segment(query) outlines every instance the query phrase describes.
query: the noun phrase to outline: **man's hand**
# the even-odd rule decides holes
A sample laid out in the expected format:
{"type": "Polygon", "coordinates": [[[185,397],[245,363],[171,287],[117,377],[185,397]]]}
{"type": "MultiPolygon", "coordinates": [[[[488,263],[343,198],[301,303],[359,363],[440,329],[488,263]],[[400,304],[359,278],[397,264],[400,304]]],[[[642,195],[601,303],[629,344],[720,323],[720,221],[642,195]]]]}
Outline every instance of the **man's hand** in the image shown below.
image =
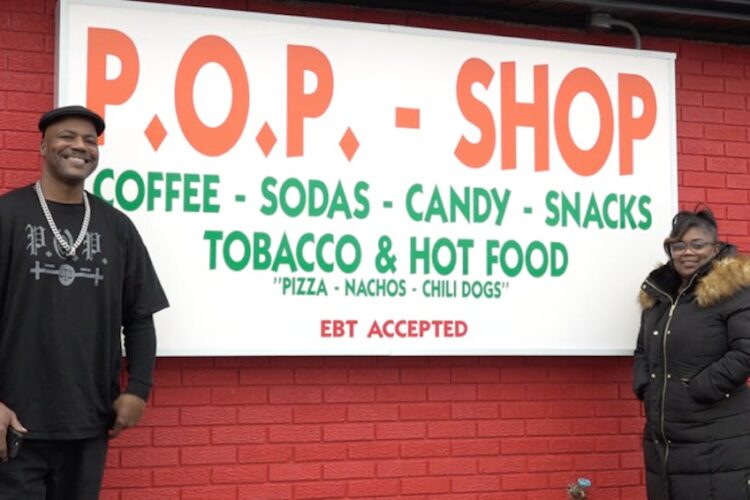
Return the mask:
{"type": "Polygon", "coordinates": [[[113,402],[113,408],[116,416],[114,425],[109,434],[111,438],[116,437],[123,430],[135,426],[142,417],[146,407],[146,401],[135,395],[126,393],[121,395],[113,402]]]}
{"type": "Polygon", "coordinates": [[[7,431],[8,427],[12,427],[22,433],[26,433],[27,431],[19,421],[15,413],[2,403],[0,403],[0,460],[4,462],[8,461],[7,446],[7,431]]]}

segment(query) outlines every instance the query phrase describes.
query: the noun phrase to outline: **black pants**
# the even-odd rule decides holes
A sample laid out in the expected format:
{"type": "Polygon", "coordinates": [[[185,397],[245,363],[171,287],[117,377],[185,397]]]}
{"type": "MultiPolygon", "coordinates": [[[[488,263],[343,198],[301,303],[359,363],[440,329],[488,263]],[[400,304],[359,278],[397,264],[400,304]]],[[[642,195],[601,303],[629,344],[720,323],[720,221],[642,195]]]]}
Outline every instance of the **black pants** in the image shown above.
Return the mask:
{"type": "Polygon", "coordinates": [[[98,500],[106,457],[108,442],[108,435],[94,438],[78,440],[25,440],[18,456],[6,462],[0,462],[0,500],[98,500]]]}

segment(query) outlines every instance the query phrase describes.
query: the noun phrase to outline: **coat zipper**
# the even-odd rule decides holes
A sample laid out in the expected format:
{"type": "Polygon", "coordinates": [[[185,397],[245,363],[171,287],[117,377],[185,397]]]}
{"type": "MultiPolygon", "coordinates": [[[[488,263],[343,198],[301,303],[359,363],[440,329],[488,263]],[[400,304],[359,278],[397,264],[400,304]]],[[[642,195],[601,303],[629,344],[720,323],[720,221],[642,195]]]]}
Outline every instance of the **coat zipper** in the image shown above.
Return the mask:
{"type": "MultiPolygon", "coordinates": [[[[670,448],[670,441],[666,438],[665,421],[665,412],[666,392],[668,377],[667,337],[669,332],[674,312],[685,290],[689,289],[692,285],[695,275],[695,273],[691,278],[687,286],[683,287],[674,301],[669,294],[663,291],[648,280],[644,281],[656,291],[667,298],[670,302],[670,308],[668,313],[668,317],[663,336],[662,343],[663,375],[663,382],[660,401],[660,433],[665,446],[664,459],[664,478],[668,479],[667,470],[667,464],[670,448]]],[[[669,499],[668,480],[666,486],[666,494],[669,499]]]]}

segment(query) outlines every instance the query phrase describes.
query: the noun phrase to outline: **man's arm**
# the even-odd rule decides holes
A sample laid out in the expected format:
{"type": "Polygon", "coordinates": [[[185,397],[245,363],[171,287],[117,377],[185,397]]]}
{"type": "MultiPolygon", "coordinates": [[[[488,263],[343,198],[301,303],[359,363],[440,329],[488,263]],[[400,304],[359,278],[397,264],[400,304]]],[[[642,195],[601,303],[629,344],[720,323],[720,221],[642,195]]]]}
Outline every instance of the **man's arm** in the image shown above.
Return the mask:
{"type": "Polygon", "coordinates": [[[26,434],[27,431],[20,422],[14,412],[2,403],[0,403],[0,460],[4,462],[8,460],[7,448],[6,444],[7,440],[7,432],[9,427],[12,427],[18,431],[26,434]]]}
{"type": "Polygon", "coordinates": [[[115,412],[115,423],[110,433],[110,437],[115,437],[124,429],[135,426],[143,415],[150,392],[153,384],[152,379],[154,367],[156,350],[156,340],[153,316],[148,316],[135,319],[124,325],[123,330],[127,360],[128,382],[124,393],[119,396],[112,405],[115,412]]]}

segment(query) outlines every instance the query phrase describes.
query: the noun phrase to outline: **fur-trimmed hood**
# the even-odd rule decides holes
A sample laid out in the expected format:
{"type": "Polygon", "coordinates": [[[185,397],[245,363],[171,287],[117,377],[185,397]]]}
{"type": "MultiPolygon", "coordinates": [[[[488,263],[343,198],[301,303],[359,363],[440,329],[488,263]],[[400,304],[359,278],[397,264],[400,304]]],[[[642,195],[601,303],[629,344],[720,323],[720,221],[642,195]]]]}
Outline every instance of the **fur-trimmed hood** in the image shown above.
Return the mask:
{"type": "MultiPolygon", "coordinates": [[[[710,265],[710,269],[701,277],[697,278],[697,283],[694,287],[698,305],[702,308],[708,308],[732,297],[745,288],[750,287],[750,256],[730,256],[714,259],[710,265]]],[[[646,291],[647,287],[644,283],[639,295],[639,301],[642,309],[650,309],[655,305],[656,301],[654,297],[646,291]]],[[[669,270],[676,274],[672,266],[668,264],[656,270],[651,276],[663,270],[669,270]]]]}

